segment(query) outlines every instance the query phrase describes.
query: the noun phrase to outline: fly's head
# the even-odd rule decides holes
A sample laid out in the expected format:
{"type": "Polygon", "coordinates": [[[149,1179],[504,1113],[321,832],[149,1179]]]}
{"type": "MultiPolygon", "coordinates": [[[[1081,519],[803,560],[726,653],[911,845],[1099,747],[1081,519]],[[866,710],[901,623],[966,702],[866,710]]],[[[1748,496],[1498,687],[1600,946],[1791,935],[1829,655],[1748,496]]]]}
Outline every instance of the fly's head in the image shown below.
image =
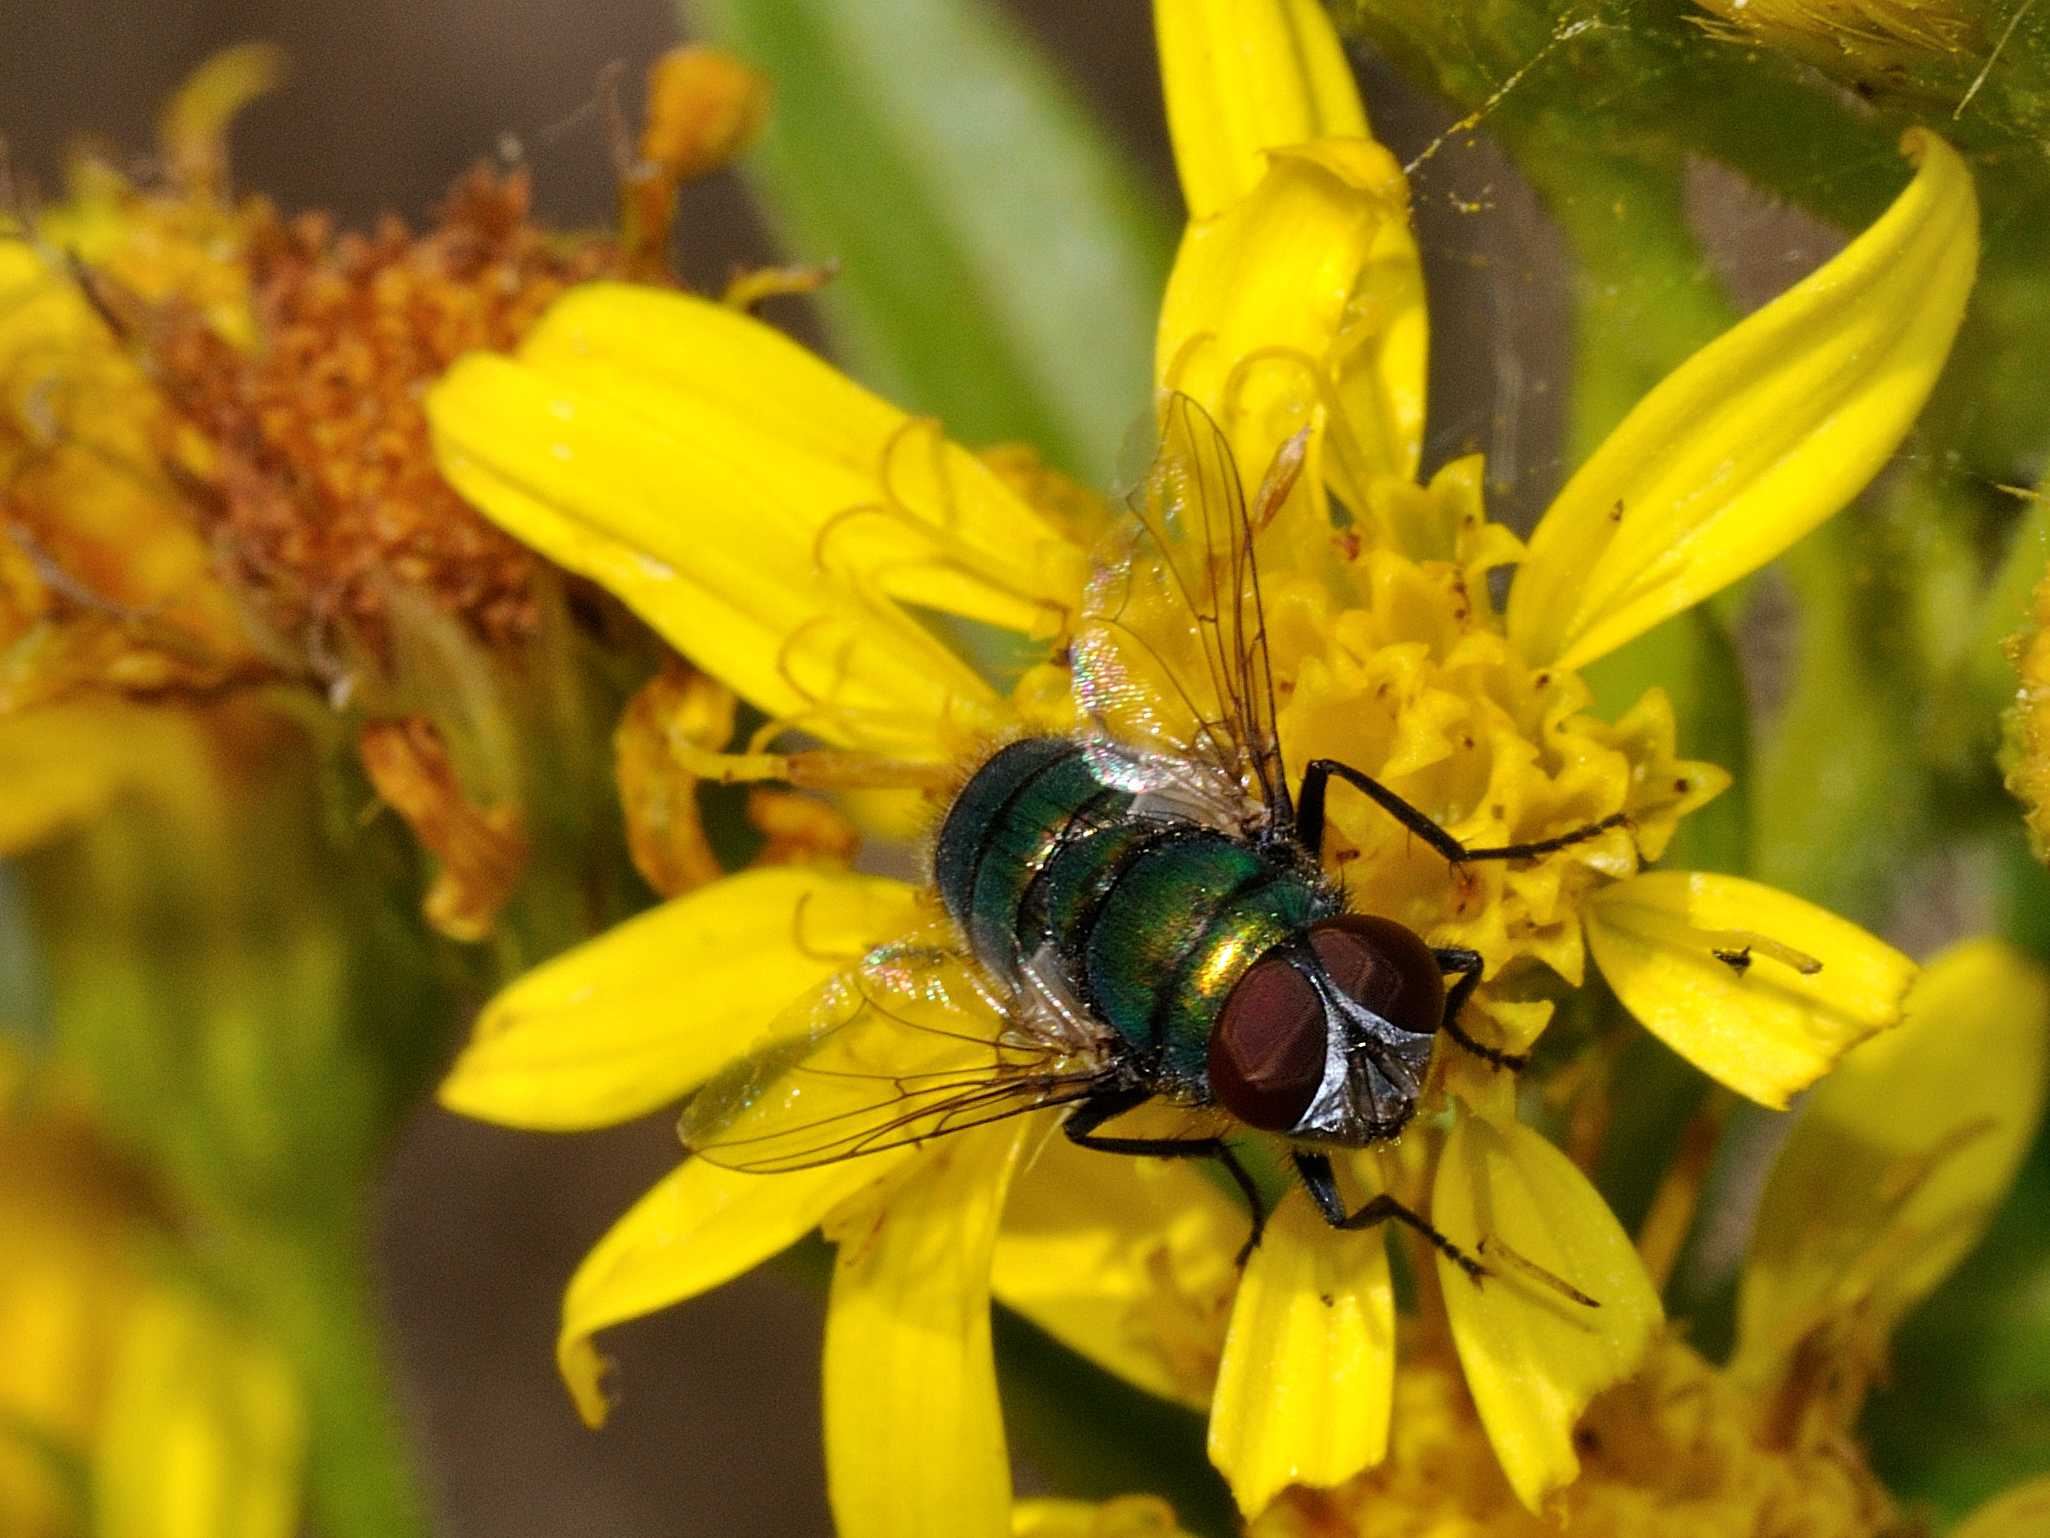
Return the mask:
{"type": "Polygon", "coordinates": [[[1298,939],[1274,948],[1251,965],[1227,998],[1208,1043],[1208,1074],[1212,1092],[1224,1109],[1251,1127],[1298,1138],[1361,1147],[1396,1136],[1415,1111],[1436,1032],[1443,1021],[1446,996],[1442,972],[1429,947],[1412,931],[1390,919],[1347,913],[1313,923],[1298,939]]]}

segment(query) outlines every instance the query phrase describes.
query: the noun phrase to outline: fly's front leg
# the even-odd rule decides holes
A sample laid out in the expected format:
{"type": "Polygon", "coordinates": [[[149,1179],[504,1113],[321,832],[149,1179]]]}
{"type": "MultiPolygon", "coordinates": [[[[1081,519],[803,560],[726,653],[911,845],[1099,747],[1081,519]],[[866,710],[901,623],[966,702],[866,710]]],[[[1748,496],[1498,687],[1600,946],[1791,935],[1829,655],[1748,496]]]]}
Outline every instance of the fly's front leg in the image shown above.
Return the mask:
{"type": "Polygon", "coordinates": [[[1467,857],[1463,846],[1431,818],[1364,773],[1334,759],[1316,759],[1305,767],[1298,801],[1296,831],[1302,845],[1321,860],[1325,827],[1325,805],[1329,780],[1335,776],[1359,789],[1402,825],[1450,861],[1457,862],[1467,857]]]}
{"type": "Polygon", "coordinates": [[[1258,1187],[1227,1141],[1217,1135],[1183,1139],[1104,1136],[1094,1129],[1153,1098],[1150,1091],[1134,1088],[1108,1091],[1085,1100],[1063,1125],[1064,1133],[1078,1148],[1130,1156],[1175,1159],[1208,1158],[1216,1160],[1228,1173],[1243,1194],[1252,1217],[1250,1235],[1238,1252],[1235,1263],[1242,1267],[1264,1233],[1267,1209],[1258,1187]]]}
{"type": "Polygon", "coordinates": [[[1462,947],[1433,948],[1433,956],[1443,972],[1457,975],[1458,980],[1448,993],[1441,1029],[1462,1047],[1498,1068],[1514,1072],[1526,1067],[1529,1060],[1526,1054],[1509,1053],[1480,1043],[1465,1030],[1459,1019],[1461,1011],[1481,979],[1485,961],[1478,952],[1462,947]]]}
{"type": "Polygon", "coordinates": [[[1474,848],[1466,846],[1423,812],[1365,773],[1334,759],[1316,759],[1306,766],[1298,803],[1296,830],[1300,844],[1321,859],[1325,820],[1325,803],[1329,780],[1335,777],[1356,788],[1452,864],[1533,858],[1591,839],[1613,828],[1629,826],[1628,814],[1619,812],[1551,838],[1508,845],[1474,848]]]}
{"type": "Polygon", "coordinates": [[[1319,1212],[1331,1227],[1349,1232],[1367,1229],[1389,1220],[1402,1222],[1424,1237],[1443,1255],[1477,1284],[1493,1273],[1416,1212],[1386,1192],[1377,1195],[1348,1215],[1327,1154],[1297,1150],[1292,1155],[1297,1172],[1319,1212]]]}

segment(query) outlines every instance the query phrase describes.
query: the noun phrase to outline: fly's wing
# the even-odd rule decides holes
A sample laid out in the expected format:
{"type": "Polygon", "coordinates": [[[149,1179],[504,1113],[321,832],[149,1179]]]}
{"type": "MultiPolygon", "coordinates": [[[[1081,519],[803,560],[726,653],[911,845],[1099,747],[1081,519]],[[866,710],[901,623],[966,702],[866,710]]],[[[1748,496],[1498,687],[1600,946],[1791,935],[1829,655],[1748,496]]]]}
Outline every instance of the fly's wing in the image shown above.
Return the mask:
{"type": "Polygon", "coordinates": [[[995,997],[970,960],[936,937],[935,942],[909,941],[879,949],[799,1002],[779,1023],[768,1046],[702,1087],[684,1109],[680,1131],[687,1150],[723,1167],[762,1174],[802,1169],[968,1129],[1003,1117],[1080,1100],[1102,1080],[1106,1065],[1096,1042],[1043,1011],[1019,1008],[995,997]]]}
{"type": "Polygon", "coordinates": [[[1171,778],[1170,764],[1193,762],[1273,819],[1288,822],[1292,811],[1275,727],[1276,703],[1254,546],[1254,529],[1232,452],[1218,426],[1194,400],[1177,393],[1166,397],[1159,451],[1148,477],[1129,499],[1129,513],[1101,551],[1085,598],[1073,654],[1077,705],[1117,750],[1102,767],[1111,782],[1146,790],[1148,770],[1171,778]]]}

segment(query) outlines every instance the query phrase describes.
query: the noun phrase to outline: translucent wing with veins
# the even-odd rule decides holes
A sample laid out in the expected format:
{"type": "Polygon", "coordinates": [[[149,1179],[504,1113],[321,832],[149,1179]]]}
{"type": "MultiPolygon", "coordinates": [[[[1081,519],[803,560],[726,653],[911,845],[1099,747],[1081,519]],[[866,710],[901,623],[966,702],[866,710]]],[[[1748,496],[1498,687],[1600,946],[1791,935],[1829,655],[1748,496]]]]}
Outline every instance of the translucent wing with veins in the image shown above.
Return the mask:
{"type": "Polygon", "coordinates": [[[937,932],[879,948],[801,1000],[781,1020],[770,1045],[708,1083],[686,1106],[679,1129],[687,1150],[721,1166],[756,1173],[791,1171],[917,1142],[1032,1110],[1077,1102],[1102,1083],[1109,1068],[1099,1032],[1036,1000],[1010,1001],[996,995],[975,963],[937,932]]]}
{"type": "Polygon", "coordinates": [[[1198,789],[1195,781],[1223,782],[1239,816],[1286,824],[1293,816],[1275,725],[1277,707],[1254,546],[1255,529],[1284,497],[1301,458],[1299,441],[1284,450],[1261,493],[1262,510],[1250,515],[1237,466],[1223,433],[1199,405],[1183,394],[1165,396],[1159,451],[1149,475],[1129,499],[1129,516],[1100,554],[1085,599],[1073,653],[1077,706],[1106,738],[1099,767],[1109,781],[1139,790],[1198,789]]]}

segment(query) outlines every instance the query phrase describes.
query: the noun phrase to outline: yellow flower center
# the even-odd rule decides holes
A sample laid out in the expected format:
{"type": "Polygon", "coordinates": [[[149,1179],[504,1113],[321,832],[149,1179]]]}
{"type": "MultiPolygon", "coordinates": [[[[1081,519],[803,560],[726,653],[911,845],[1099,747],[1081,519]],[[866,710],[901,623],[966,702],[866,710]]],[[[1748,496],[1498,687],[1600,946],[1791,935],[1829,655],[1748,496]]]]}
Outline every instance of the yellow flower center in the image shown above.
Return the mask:
{"type": "Polygon", "coordinates": [[[1391,1450],[1385,1462],[1334,1491],[1292,1490],[1251,1525],[1252,1538],[1551,1538],[1562,1530],[1581,1538],[1721,1538],[1734,1533],[1781,1532],[1808,1538],[1870,1538],[1889,1531],[1897,1510],[1849,1437],[1781,1446],[1768,1435],[1756,1406],[1689,1347],[1668,1340],[1656,1347],[1639,1375],[1596,1398],[1575,1433],[1582,1474],[1539,1515],[1524,1508],[1503,1478],[1455,1365],[1441,1357],[1409,1355],[1397,1375],[1391,1450]]]}

